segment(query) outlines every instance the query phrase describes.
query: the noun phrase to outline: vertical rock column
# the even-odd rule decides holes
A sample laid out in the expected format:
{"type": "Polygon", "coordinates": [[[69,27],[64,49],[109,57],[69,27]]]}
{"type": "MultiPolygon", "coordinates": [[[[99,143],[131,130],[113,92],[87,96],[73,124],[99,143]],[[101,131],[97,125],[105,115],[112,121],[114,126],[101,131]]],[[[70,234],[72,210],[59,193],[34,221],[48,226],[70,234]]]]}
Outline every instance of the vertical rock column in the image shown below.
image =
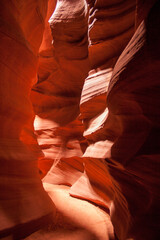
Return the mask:
{"type": "MultiPolygon", "coordinates": [[[[83,156],[85,164],[85,173],[72,187],[70,191],[71,195],[90,200],[100,205],[101,203],[108,205],[113,226],[118,239],[125,239],[128,237],[135,239],[158,239],[159,235],[158,231],[159,227],[158,210],[159,212],[159,194],[158,190],[159,184],[159,123],[159,82],[160,76],[159,66],[160,62],[159,45],[159,13],[160,3],[158,0],[151,10],[150,7],[156,2],[151,0],[144,3],[144,1],[139,1],[138,8],[138,19],[136,19],[136,23],[142,22],[137,25],[137,30],[122,53],[114,66],[112,75],[107,94],[108,115],[99,117],[90,122],[90,127],[84,133],[88,133],[87,138],[91,141],[91,145],[87,149],[83,156]],[[102,122],[101,127],[97,124],[102,122]],[[98,128],[96,132],[96,125],[98,128]]],[[[86,99],[87,86],[82,96],[86,99]]]]}
{"type": "Polygon", "coordinates": [[[117,120],[117,116],[112,117],[108,110],[107,105],[106,98],[108,87],[112,74],[112,70],[117,60],[123,49],[127,44],[134,32],[135,16],[135,1],[121,0],[108,1],[102,0],[87,0],[90,7],[89,30],[89,37],[90,41],[89,50],[89,57],[91,68],[89,75],[85,82],[82,92],[80,108],[85,130],[84,132],[84,136],[88,141],[89,145],[82,157],[84,164],[84,173],[70,189],[70,194],[75,197],[88,200],[98,205],[104,207],[111,217],[118,239],[125,239],[129,221],[129,213],[126,199],[125,199],[117,182],[112,177],[104,158],[111,158],[111,149],[116,137],[120,130],[119,122],[117,120]],[[114,211],[120,220],[118,220],[118,228],[113,219],[114,211]]]}
{"type": "Polygon", "coordinates": [[[52,206],[49,198],[43,189],[39,176],[36,158],[22,142],[20,138],[24,125],[31,125],[34,117],[30,100],[30,92],[36,75],[37,65],[37,55],[42,38],[44,27],[44,21],[47,10],[47,0],[36,1],[32,0],[27,1],[23,0],[10,1],[2,0],[0,11],[0,70],[1,74],[0,79],[0,166],[0,237],[10,234],[16,234],[16,239],[20,239],[26,234],[33,230],[36,225],[38,220],[52,212],[52,206]],[[21,229],[22,225],[33,221],[32,226],[21,229]]]}
{"type": "MultiPolygon", "coordinates": [[[[70,170],[76,170],[80,163],[73,156],[82,155],[78,140],[73,142],[82,132],[80,124],[76,119],[79,114],[79,105],[81,93],[84,81],[88,74],[89,69],[88,52],[88,10],[86,2],[82,0],[71,1],[67,0],[57,1],[56,9],[55,10],[49,21],[53,40],[53,44],[49,43],[41,47],[39,56],[38,83],[33,88],[31,96],[35,112],[37,115],[35,125],[39,143],[44,154],[44,158],[41,158],[39,162],[39,166],[44,176],[51,165],[62,158],[60,169],[65,169],[60,176],[61,180],[67,182],[74,179],[73,174],[70,174],[70,170]]],[[[54,173],[55,168],[53,168],[46,177],[45,180],[53,183],[57,182],[57,178],[54,173]]],[[[80,168],[84,169],[81,165],[80,168]]]]}

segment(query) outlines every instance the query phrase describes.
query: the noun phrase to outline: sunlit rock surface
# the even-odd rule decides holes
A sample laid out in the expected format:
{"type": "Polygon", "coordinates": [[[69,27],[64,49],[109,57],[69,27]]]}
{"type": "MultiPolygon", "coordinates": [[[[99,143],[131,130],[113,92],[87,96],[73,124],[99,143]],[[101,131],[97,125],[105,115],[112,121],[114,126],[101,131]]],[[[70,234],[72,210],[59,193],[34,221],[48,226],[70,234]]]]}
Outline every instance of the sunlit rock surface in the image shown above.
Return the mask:
{"type": "Polygon", "coordinates": [[[159,176],[156,169],[160,168],[158,161],[159,155],[159,141],[157,137],[159,134],[159,102],[158,98],[159,92],[159,72],[158,68],[159,62],[159,49],[157,53],[152,46],[156,34],[157,37],[158,25],[158,3],[148,16],[140,25],[114,67],[107,95],[108,117],[106,113],[106,120],[102,127],[101,134],[98,131],[91,134],[90,141],[92,141],[89,152],[84,153],[85,173],[72,187],[70,192],[72,196],[88,199],[96,203],[100,199],[95,195],[103,196],[103,205],[108,205],[111,212],[111,218],[117,235],[119,239],[125,239],[124,235],[128,225],[130,236],[134,236],[137,239],[157,239],[158,234],[157,230],[159,225],[159,221],[156,217],[156,211],[158,211],[158,198],[159,176]],[[107,170],[111,175],[112,183],[109,188],[113,190],[115,197],[113,201],[113,196],[108,193],[109,184],[107,180],[107,170]],[[98,167],[98,161],[92,159],[97,155],[107,158],[105,164],[101,159],[98,167]],[[110,140],[107,145],[97,142],[98,139],[105,140],[110,140]],[[96,194],[89,194],[89,184],[93,185],[91,190],[95,190],[96,194]],[[131,229],[127,217],[131,219],[133,225],[131,229]],[[150,164],[154,164],[146,172],[146,166],[150,166],[150,164]],[[110,205],[110,200],[114,205],[114,211],[110,205]],[[97,154],[97,151],[103,148],[102,153],[97,154]],[[119,218],[123,219],[123,225],[120,224],[119,218]],[[149,223],[150,229],[146,230],[149,223]],[[154,31],[150,27],[154,25],[154,31]],[[93,177],[95,171],[97,177],[93,177]],[[123,199],[121,193],[127,199],[123,199]],[[103,171],[106,172],[103,177],[103,171]],[[126,210],[126,216],[123,215],[126,210]]]}
{"type": "MultiPolygon", "coordinates": [[[[125,240],[132,237],[136,240],[146,240],[159,239],[158,233],[159,223],[159,168],[159,122],[159,84],[160,74],[159,27],[160,23],[159,12],[159,2],[150,10],[156,1],[126,1],[81,0],[71,1],[67,0],[49,1],[47,11],[47,1],[34,2],[14,1],[9,4],[3,0],[1,14],[1,49],[2,55],[1,62],[2,84],[1,97],[1,156],[2,162],[0,187],[3,194],[1,198],[1,210],[3,219],[1,229],[6,230],[19,224],[36,219],[51,212],[54,205],[55,215],[51,223],[56,226],[60,224],[59,228],[52,229],[45,239],[88,239],[109,240],[114,239],[113,227],[118,240],[125,240]],[[52,201],[52,208],[39,180],[39,175],[43,180],[43,184],[52,201]],[[92,223],[93,218],[96,223],[101,220],[100,229],[92,223]],[[60,219],[56,220],[56,212],[60,212],[60,219]],[[86,208],[91,210],[90,215],[86,212],[86,208]],[[33,131],[33,121],[35,115],[34,127],[35,135],[33,131]],[[28,211],[27,205],[34,211],[28,211]],[[64,226],[65,231],[59,232],[64,226]],[[31,88],[31,102],[29,98],[31,88]],[[88,215],[88,222],[84,221],[88,215]],[[63,198],[66,204],[61,203],[63,198]],[[32,101],[34,113],[31,107],[32,101]],[[38,169],[36,164],[38,158],[38,169]],[[67,218],[62,217],[66,214],[67,218]]],[[[34,234],[30,239],[42,238],[44,231],[34,234]]],[[[25,227],[22,233],[29,234],[25,227]]],[[[28,231],[37,231],[34,224],[33,229],[28,231]]]]}
{"type": "Polygon", "coordinates": [[[34,86],[31,97],[37,118],[40,119],[41,124],[36,124],[38,128],[37,132],[39,141],[45,157],[39,161],[39,167],[42,172],[42,176],[45,175],[54,162],[59,161],[62,157],[67,159],[73,156],[81,156],[82,152],[80,144],[85,145],[83,142],[83,125],[77,118],[79,114],[79,105],[81,93],[84,81],[88,74],[89,69],[88,50],[88,38],[87,34],[88,28],[88,11],[86,1],[58,1],[56,8],[52,16],[50,17],[49,22],[52,31],[53,45],[49,44],[40,49],[38,73],[38,83],[34,86]],[[48,128],[47,124],[48,120],[50,124],[48,128]],[[47,169],[45,163],[47,162],[48,166],[47,169]]]}
{"type": "MultiPolygon", "coordinates": [[[[155,229],[158,223],[154,218],[155,210],[157,206],[157,192],[158,173],[156,176],[154,168],[159,168],[157,160],[158,155],[154,156],[148,152],[157,153],[159,146],[155,137],[154,147],[150,147],[153,143],[153,136],[150,140],[150,137],[157,128],[159,112],[157,108],[158,107],[157,96],[150,87],[155,85],[154,89],[158,89],[158,84],[159,75],[155,73],[160,60],[154,60],[154,56],[148,53],[150,46],[147,45],[146,34],[150,35],[150,30],[146,22],[142,22],[117,62],[113,69],[113,61],[109,63],[105,66],[101,67],[103,59],[99,59],[97,65],[91,65],[91,69],[100,66],[93,71],[92,70],[85,82],[82,92],[80,106],[81,113],[79,118],[83,120],[84,128],[83,136],[87,139],[89,145],[83,155],[78,159],[82,159],[84,167],[84,173],[72,186],[70,192],[71,196],[91,201],[104,207],[109,210],[116,234],[120,240],[130,236],[141,239],[143,234],[145,239],[150,239],[155,235],[154,239],[157,237],[155,229]],[[153,162],[154,167],[150,169],[150,180],[146,180],[146,170],[143,161],[148,165],[153,162]],[[148,109],[152,110],[152,103],[151,94],[153,94],[155,99],[155,111],[153,115],[148,109]],[[146,220],[149,215],[148,221],[151,227],[147,232],[146,227],[146,220]],[[137,159],[139,160],[138,169],[135,173],[135,168],[137,163],[137,159]],[[152,81],[147,82],[152,71],[152,81]],[[103,86],[103,75],[106,82],[103,86]],[[111,81],[108,86],[107,79],[110,80],[111,76],[111,81]],[[154,181],[155,187],[151,186],[154,181]],[[134,226],[131,228],[131,221],[134,226]],[[106,93],[108,94],[106,103],[106,93]],[[130,188],[135,189],[130,192],[130,188]],[[135,194],[140,196],[136,198],[135,194]],[[151,60],[152,64],[148,64],[151,60]],[[145,104],[142,106],[143,100],[145,104]],[[105,157],[106,161],[102,161],[105,157]],[[141,229],[137,228],[141,225],[141,229]],[[147,66],[147,73],[145,66],[147,66]],[[149,96],[147,93],[148,88],[149,96]]],[[[91,53],[92,46],[100,50],[97,43],[92,43],[93,35],[89,33],[91,41],[91,46],[89,50],[89,58],[93,59],[91,53]]],[[[49,177],[50,171],[45,178],[43,182],[50,182],[49,177]]],[[[119,52],[122,52],[121,45],[115,45],[119,47],[119,52]]],[[[133,32],[132,26],[135,20],[131,18],[133,22],[130,26],[133,32]]],[[[135,10],[134,3],[130,9],[135,10]]],[[[96,60],[99,58],[95,51],[96,60]]],[[[126,38],[125,41],[124,45],[128,44],[126,38]]],[[[52,168],[52,173],[54,173],[54,167],[52,168]]],[[[101,51],[100,56],[104,57],[101,51]]],[[[96,35],[98,38],[98,30],[96,35]]]]}
{"type": "Polygon", "coordinates": [[[79,240],[83,239],[88,240],[106,240],[113,239],[114,235],[114,231],[110,219],[109,215],[97,206],[94,205],[86,201],[81,200],[76,198],[72,198],[69,194],[70,187],[62,185],[56,185],[45,183],[44,186],[49,195],[53,201],[56,207],[57,213],[52,225],[49,230],[45,229],[35,233],[26,239],[28,240],[39,239],[72,240],[79,240]]]}

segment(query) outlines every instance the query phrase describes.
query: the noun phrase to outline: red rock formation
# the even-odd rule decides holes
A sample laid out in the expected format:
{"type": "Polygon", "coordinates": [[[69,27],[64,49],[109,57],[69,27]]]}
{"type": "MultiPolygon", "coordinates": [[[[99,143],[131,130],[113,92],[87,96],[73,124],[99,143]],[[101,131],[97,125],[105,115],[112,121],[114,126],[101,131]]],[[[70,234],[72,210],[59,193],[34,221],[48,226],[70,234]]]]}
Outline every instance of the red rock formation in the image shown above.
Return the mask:
{"type": "MultiPolygon", "coordinates": [[[[50,120],[50,135],[47,143],[45,143],[44,150],[45,158],[39,162],[40,169],[45,175],[46,171],[44,168],[44,161],[48,162],[49,166],[51,166],[57,154],[59,154],[58,158],[67,157],[66,152],[68,148],[66,143],[70,140],[64,134],[67,134],[66,130],[63,134],[57,134],[59,133],[58,127],[65,126],[69,133],[71,128],[72,130],[74,126],[66,126],[71,122],[79,115],[79,102],[83,84],[89,70],[88,61],[88,42],[87,33],[88,29],[87,6],[85,1],[73,1],[72,3],[69,1],[58,1],[56,9],[49,21],[51,27],[53,39],[53,46],[48,45],[40,53],[38,73],[38,82],[33,89],[32,98],[33,105],[36,113],[41,120],[42,125],[46,125],[45,121],[50,120]],[[50,151],[50,156],[46,153],[50,151]]],[[[75,145],[72,140],[72,146],[75,146],[75,153],[73,150],[71,155],[82,155],[78,141],[75,145]],[[79,148],[77,153],[77,147],[79,148]]],[[[46,132],[46,137],[48,136],[47,129],[43,126],[43,137],[46,132]]],[[[71,134],[72,135],[71,140],[76,138],[71,134]]],[[[40,128],[38,133],[40,138],[40,128]]]]}
{"type": "MultiPolygon", "coordinates": [[[[2,225],[0,230],[4,234],[10,234],[15,226],[36,220],[50,213],[52,208],[40,182],[36,162],[39,156],[39,166],[44,185],[57,209],[67,214],[68,219],[72,219],[73,214],[61,206],[60,197],[65,196],[66,204],[73,204],[74,212],[78,213],[76,203],[82,204],[81,198],[89,202],[87,206],[95,211],[95,205],[104,210],[97,210],[97,214],[102,214],[107,221],[108,227],[104,236],[102,231],[93,230],[90,222],[86,225],[75,220],[76,224],[87,229],[99,239],[113,238],[113,227],[118,240],[124,240],[128,237],[132,237],[136,240],[148,240],[157,239],[158,225],[157,212],[159,200],[159,122],[159,80],[160,76],[159,67],[160,62],[159,41],[159,1],[151,0],[147,1],[111,0],[113,1],[88,0],[88,7],[85,0],[72,1],[68,0],[49,1],[47,13],[47,1],[12,1],[8,4],[3,0],[0,18],[2,22],[1,28],[1,82],[3,87],[0,91],[1,107],[1,161],[3,166],[1,173],[0,189],[3,194],[0,198],[2,225]],[[34,115],[29,97],[32,88],[31,99],[36,117],[34,122],[36,137],[33,133],[33,119],[34,115]],[[26,211],[26,201],[32,211],[26,211]],[[32,87],[37,73],[38,82],[32,87]],[[42,152],[38,147],[37,139],[42,152]],[[56,189],[61,189],[59,194],[56,189]]],[[[21,238],[22,229],[18,229],[18,238],[21,238]]],[[[92,239],[88,232],[83,235],[88,239],[92,239]]],[[[82,214],[80,219],[82,220],[86,216],[82,214]]],[[[36,221],[32,228],[36,230],[36,221]]],[[[24,233],[28,234],[24,224],[24,233]]]]}
{"type": "MultiPolygon", "coordinates": [[[[129,234],[136,239],[157,239],[158,220],[156,218],[156,209],[159,209],[157,204],[158,198],[159,174],[155,174],[159,166],[158,161],[159,145],[157,137],[159,134],[159,102],[158,98],[159,92],[158,88],[159,84],[159,51],[151,50],[155,37],[158,36],[158,24],[159,20],[158,16],[159,2],[149,13],[149,16],[145,15],[144,21],[138,26],[137,30],[115,65],[109,86],[107,97],[107,104],[109,111],[108,116],[103,117],[102,125],[92,132],[90,131],[89,139],[92,143],[89,150],[84,153],[85,173],[72,187],[70,192],[72,196],[87,199],[93,202],[100,204],[109,208],[115,231],[119,239],[125,239],[125,235],[128,227],[129,234]],[[150,166],[150,163],[154,165],[148,169],[148,178],[145,165],[150,166]],[[147,230],[147,224],[150,224],[150,229],[147,230]],[[128,219],[131,218],[132,228],[128,219]],[[119,220],[120,217],[122,221],[122,226],[119,220]],[[106,158],[106,162],[103,162],[103,158],[106,158]],[[95,171],[97,177],[93,176],[95,171]],[[108,174],[110,174],[110,178],[107,178],[108,174]],[[90,190],[92,185],[92,191],[90,190]]],[[[88,129],[91,130],[93,120],[88,123],[88,129]]],[[[146,14],[153,3],[147,4],[148,10],[145,7],[146,14]]],[[[98,118],[93,121],[98,125],[98,118]]]]}
{"type": "MultiPolygon", "coordinates": [[[[76,158],[82,155],[76,155],[76,157],[63,159],[57,166],[52,168],[43,181],[55,184],[63,184],[72,185],[78,176],[82,177],[71,187],[70,195],[86,199],[109,208],[116,233],[120,239],[124,239],[130,224],[128,218],[133,217],[135,211],[135,215],[140,213],[135,210],[141,203],[145,198],[146,208],[142,209],[140,214],[144,213],[149,206],[151,197],[148,193],[148,190],[133,177],[132,167],[129,167],[130,171],[125,167],[126,161],[128,162],[140,147],[147,136],[149,123],[145,119],[145,115],[139,118],[137,114],[133,117],[134,111],[139,111],[140,107],[137,101],[135,107],[133,101],[125,102],[128,97],[125,90],[119,98],[117,93],[110,95],[117,78],[121,72],[132,58],[143,46],[145,39],[143,36],[144,32],[143,27],[137,30],[136,34],[122,55],[114,68],[113,74],[109,89],[107,104],[109,108],[109,115],[107,110],[105,101],[107,89],[107,79],[109,80],[113,65],[132,35],[134,26],[134,21],[135,2],[127,1],[123,2],[117,1],[111,4],[103,1],[90,2],[90,20],[89,35],[90,39],[89,56],[91,67],[89,76],[86,80],[82,91],[80,112],[81,111],[80,119],[83,119],[84,129],[85,127],[84,136],[88,141],[89,145],[82,158],[76,158]],[[141,197],[137,198],[137,203],[134,199],[134,192],[130,192],[124,183],[124,179],[135,189],[141,193],[141,197]],[[121,109],[121,103],[127,117],[126,120],[118,116],[121,109]],[[82,175],[83,167],[77,167],[78,162],[80,163],[84,162],[85,166],[85,174],[82,175]],[[118,115],[112,109],[112,104],[114,107],[117,101],[118,107],[118,115]],[[130,140],[121,140],[121,138],[126,138],[125,135],[130,136],[130,140]],[[110,159],[106,163],[99,159],[105,158],[110,159]],[[124,220],[120,224],[118,215],[124,220]],[[130,58],[125,54],[130,50],[130,58]],[[134,139],[135,133],[140,142],[134,139]],[[133,113],[129,119],[128,113],[133,113]],[[111,173],[108,173],[108,166],[111,173]],[[123,177],[121,172],[125,172],[123,177]],[[112,176],[117,180],[116,183],[112,176]],[[110,184],[108,180],[112,179],[110,184]],[[107,179],[108,174],[111,176],[107,179]],[[113,212],[113,205],[115,210],[113,212]],[[95,177],[95,171],[97,172],[95,177]]],[[[131,86],[127,84],[128,88],[132,90],[134,86],[140,88],[137,84],[128,77],[129,83],[133,82],[131,86]]],[[[144,72],[144,67],[139,62],[138,68],[144,72]]],[[[150,7],[152,3],[145,7],[146,14],[150,7]]],[[[137,9],[137,13],[139,10],[139,3],[137,9]]],[[[136,66],[136,59],[133,65],[136,66]]],[[[136,216],[136,221],[140,221],[136,216]]],[[[126,76],[130,76],[129,72],[126,76]]],[[[62,154],[59,159],[64,155],[62,154]]],[[[119,84],[117,86],[119,90],[119,84]]]]}
{"type": "MultiPolygon", "coordinates": [[[[131,30],[128,33],[128,26],[123,26],[120,32],[126,34],[118,36],[117,49],[115,54],[115,47],[111,47],[114,43],[115,39],[115,35],[111,33],[112,24],[109,22],[114,22],[117,16],[112,13],[113,17],[109,16],[108,28],[110,25],[110,33],[102,39],[98,30],[99,41],[107,45],[106,54],[101,54],[102,48],[100,43],[95,44],[92,34],[93,30],[88,31],[91,43],[89,50],[89,54],[91,66],[90,70],[93,66],[92,61],[98,54],[104,58],[104,60],[97,60],[97,67],[103,69],[99,73],[97,69],[90,73],[90,77],[86,79],[86,82],[82,91],[82,86],[85,78],[85,74],[88,73],[89,68],[87,68],[84,60],[76,61],[74,65],[67,53],[73,46],[74,38],[70,44],[66,45],[67,39],[66,37],[60,37],[56,36],[56,31],[63,35],[69,35],[71,30],[72,30],[71,25],[67,24],[66,32],[60,30],[65,22],[62,18],[67,19],[64,12],[62,16],[61,15],[62,20],[56,27],[53,32],[54,34],[53,38],[54,40],[52,49],[49,45],[45,50],[41,51],[38,74],[39,81],[33,89],[32,98],[36,113],[45,121],[44,119],[51,119],[53,126],[49,129],[53,128],[53,133],[52,138],[53,139],[54,132],[58,127],[54,122],[59,125],[65,125],[66,130],[68,127],[68,132],[70,131],[70,127],[65,124],[75,119],[75,114],[79,114],[79,109],[80,93],[82,92],[80,112],[81,112],[80,119],[83,119],[85,126],[86,119],[90,119],[100,113],[105,109],[105,102],[107,86],[106,77],[109,80],[111,69],[116,58],[126,44],[133,31],[134,19],[134,3],[126,5],[117,3],[116,5],[107,7],[106,11],[114,12],[121,14],[128,12],[132,15],[132,21],[128,23],[131,30]],[[69,74],[72,70],[72,76],[68,79],[66,72],[64,76],[65,69],[63,69],[66,63],[57,64],[62,58],[67,59],[67,65],[72,67],[69,72],[69,74]],[[103,82],[103,87],[99,82],[100,89],[96,89],[96,81],[98,81],[100,75],[103,82]],[[83,64],[84,67],[80,69],[82,76],[77,73],[77,66],[80,67],[79,63],[83,64]],[[77,87],[77,81],[80,82],[76,77],[81,77],[81,86],[77,87]],[[94,101],[99,103],[96,111],[94,107],[94,101]],[[72,89],[68,90],[64,80],[68,83],[72,89]],[[83,98],[84,94],[91,99],[91,101],[83,98]],[[62,52],[62,43],[67,50],[62,52]],[[96,54],[92,55],[92,50],[97,49],[96,54]],[[89,91],[86,94],[85,86],[88,86],[89,91]],[[65,92],[65,98],[62,94],[61,91],[65,92]],[[74,78],[75,84],[70,81],[74,78]],[[61,73],[57,77],[57,71],[61,73]],[[73,88],[79,89],[79,94],[75,89],[73,88]],[[112,53],[108,55],[108,50],[112,53]],[[65,112],[71,113],[69,115],[65,112]],[[120,9],[119,13],[117,9],[120,9]],[[89,93],[91,96],[87,96],[89,93]],[[73,109],[74,105],[76,109],[73,109]],[[61,81],[58,80],[60,77],[61,81]],[[68,64],[72,62],[72,64],[68,64]]],[[[52,165],[55,153],[55,147],[52,145],[54,149],[49,152],[53,155],[50,158],[46,157],[40,160],[39,163],[41,170],[45,175],[47,169],[52,165]],[[44,162],[48,161],[48,166],[45,171],[44,162]]],[[[81,59],[82,57],[79,52],[80,44],[76,42],[74,53],[76,57],[81,59]]],[[[62,7],[62,4],[58,7],[52,18],[55,25],[57,19],[56,12],[62,12],[61,8],[65,7],[64,2],[62,7]]],[[[94,8],[94,12],[99,12],[102,8],[95,4],[94,8]]],[[[71,20],[75,18],[77,10],[73,8],[74,13],[73,18],[70,13],[71,20]]],[[[81,44],[81,50],[87,51],[86,45],[81,44]]],[[[101,19],[107,19],[108,15],[103,15],[98,21],[102,22],[101,19]]],[[[93,23],[91,29],[96,29],[93,23]]],[[[86,34],[86,30],[84,28],[84,32],[80,34],[86,34]]],[[[46,152],[47,147],[45,144],[45,150],[42,152],[46,152]]],[[[82,132],[80,132],[80,138],[82,138],[82,132]]],[[[48,144],[48,150],[51,146],[51,139],[50,146],[48,144]]],[[[123,18],[128,17],[125,14],[123,18]]],[[[77,33],[73,31],[72,35],[77,33]]],[[[62,138],[60,142],[65,141],[62,138]]],[[[94,17],[98,18],[98,14],[94,17]]],[[[85,39],[88,35],[84,35],[85,39]]],[[[78,156],[75,151],[75,156],[78,156]]],[[[106,22],[102,25],[105,26],[106,22]]],[[[69,8],[72,8],[71,4],[69,8]]],[[[91,16],[91,17],[93,21],[93,16],[91,16]]],[[[74,27],[76,26],[74,21],[74,27]]],[[[78,27],[82,28],[82,25],[78,27]]],[[[44,127],[43,129],[43,135],[44,133],[44,127]]],[[[78,31],[77,27],[76,31],[78,31]]]]}
{"type": "Polygon", "coordinates": [[[11,233],[16,235],[14,239],[20,239],[28,233],[36,229],[42,220],[47,220],[47,215],[53,212],[53,205],[44,190],[41,183],[37,167],[37,158],[20,139],[21,133],[24,127],[33,124],[33,114],[32,105],[30,101],[30,95],[31,89],[34,83],[37,69],[37,56],[44,28],[44,21],[47,10],[47,1],[36,1],[32,0],[26,1],[10,1],[2,0],[0,10],[0,52],[1,56],[0,65],[0,70],[1,74],[0,79],[0,124],[1,128],[0,137],[0,189],[0,237],[11,233]]]}

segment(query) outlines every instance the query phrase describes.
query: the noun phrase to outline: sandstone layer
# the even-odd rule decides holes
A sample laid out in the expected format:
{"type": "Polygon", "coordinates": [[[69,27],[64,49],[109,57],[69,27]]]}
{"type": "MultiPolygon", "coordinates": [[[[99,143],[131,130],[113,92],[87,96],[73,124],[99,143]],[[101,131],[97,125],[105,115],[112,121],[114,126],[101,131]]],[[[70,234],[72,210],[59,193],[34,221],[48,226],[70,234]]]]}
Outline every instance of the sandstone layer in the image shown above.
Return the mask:
{"type": "MultiPolygon", "coordinates": [[[[160,19],[159,15],[160,7],[159,1],[153,0],[144,1],[140,0],[114,0],[110,1],[100,0],[59,0],[55,1],[49,0],[27,1],[13,0],[9,1],[2,0],[0,11],[0,54],[1,84],[0,93],[1,109],[0,113],[1,133],[0,160],[1,164],[0,187],[1,194],[0,199],[0,236],[14,235],[14,239],[20,239],[41,227],[41,223],[49,222],[51,213],[55,218],[57,209],[67,215],[66,222],[62,223],[61,227],[74,219],[77,227],[83,231],[79,232],[81,239],[114,239],[124,240],[131,238],[138,240],[154,240],[159,239],[158,231],[159,225],[159,203],[160,171],[159,156],[160,110],[159,94],[160,64],[159,31],[160,19]],[[84,220],[86,215],[84,205],[88,206],[96,222],[102,220],[101,231],[93,227],[92,216],[87,224],[84,220]],[[70,208],[62,206],[61,201],[63,197],[70,208]],[[75,217],[74,213],[79,214],[81,221],[75,217]],[[82,212],[76,208],[78,204],[82,212]],[[69,209],[73,206],[73,214],[69,209]]],[[[68,236],[74,235],[76,240],[76,233],[68,232],[68,236]]],[[[51,222],[56,223],[54,217],[51,222]]]]}

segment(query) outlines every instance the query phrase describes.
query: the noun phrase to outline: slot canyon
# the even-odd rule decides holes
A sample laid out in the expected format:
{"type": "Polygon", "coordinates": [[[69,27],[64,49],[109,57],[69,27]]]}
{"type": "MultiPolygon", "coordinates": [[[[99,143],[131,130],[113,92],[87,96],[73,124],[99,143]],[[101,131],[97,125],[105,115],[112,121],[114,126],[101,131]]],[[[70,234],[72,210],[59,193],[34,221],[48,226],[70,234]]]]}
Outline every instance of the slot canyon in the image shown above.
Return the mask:
{"type": "Polygon", "coordinates": [[[0,7],[0,239],[7,240],[160,240],[160,235],[160,58],[160,1],[153,0],[0,0],[0,7]]]}

